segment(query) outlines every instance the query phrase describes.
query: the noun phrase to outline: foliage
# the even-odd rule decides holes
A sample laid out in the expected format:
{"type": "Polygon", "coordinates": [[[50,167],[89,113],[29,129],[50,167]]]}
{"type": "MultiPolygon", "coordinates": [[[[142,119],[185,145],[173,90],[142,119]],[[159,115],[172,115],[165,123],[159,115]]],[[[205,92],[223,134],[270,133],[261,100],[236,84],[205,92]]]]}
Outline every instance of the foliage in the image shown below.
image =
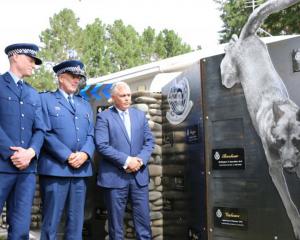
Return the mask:
{"type": "Polygon", "coordinates": [[[122,70],[161,59],[189,52],[191,51],[191,47],[183,42],[181,38],[172,30],[165,29],[157,34],[153,28],[148,27],[140,34],[130,25],[125,25],[122,20],[117,20],[112,24],[103,24],[101,20],[97,18],[93,23],[89,24],[82,29],[79,25],[79,20],[71,9],[64,9],[53,16],[50,20],[50,27],[41,32],[40,39],[43,45],[39,53],[39,57],[43,60],[44,64],[37,70],[35,75],[28,79],[31,84],[39,90],[53,90],[56,88],[55,77],[51,68],[56,64],[67,59],[75,58],[80,59],[84,62],[88,77],[96,77],[122,70]]]}
{"type": "Polygon", "coordinates": [[[88,76],[97,76],[101,75],[106,74],[111,71],[112,65],[109,59],[109,56],[106,45],[105,32],[106,27],[99,19],[95,19],[95,20],[92,24],[88,24],[83,31],[84,40],[82,42],[82,55],[81,59],[85,64],[85,69],[88,76]]]}
{"type": "MultiPolygon", "coordinates": [[[[223,28],[220,32],[220,43],[228,42],[233,34],[239,34],[242,28],[243,27],[252,11],[251,2],[253,1],[247,0],[213,0],[219,4],[219,8],[221,12],[221,16],[220,16],[224,23],[223,28]]],[[[275,13],[269,16],[261,27],[262,29],[272,35],[282,35],[298,33],[300,32],[300,3],[290,7],[277,13],[275,13]]],[[[262,4],[266,0],[257,0],[256,3],[258,5],[262,4]]],[[[264,35],[263,31],[257,33],[263,36],[264,35]]]]}
{"type": "Polygon", "coordinates": [[[43,65],[35,71],[35,73],[29,78],[27,80],[30,84],[40,91],[55,90],[56,88],[56,81],[54,73],[52,70],[52,68],[50,69],[48,69],[43,65]]]}
{"type": "Polygon", "coordinates": [[[142,50],[140,44],[139,36],[138,34],[131,25],[125,26],[121,20],[116,20],[113,24],[108,26],[107,31],[107,44],[108,50],[110,54],[110,60],[113,66],[112,71],[113,72],[119,71],[139,65],[143,61],[141,60],[142,50]]]}

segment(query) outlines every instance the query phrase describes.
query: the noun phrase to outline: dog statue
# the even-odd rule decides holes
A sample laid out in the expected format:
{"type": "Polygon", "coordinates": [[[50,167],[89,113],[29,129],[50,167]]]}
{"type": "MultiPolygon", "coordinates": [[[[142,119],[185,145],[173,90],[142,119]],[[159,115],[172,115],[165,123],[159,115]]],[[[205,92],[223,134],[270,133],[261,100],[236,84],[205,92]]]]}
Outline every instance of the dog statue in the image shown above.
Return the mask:
{"type": "Polygon", "coordinates": [[[266,46],[259,38],[256,33],[262,23],[266,17],[273,13],[288,7],[300,1],[300,0],[269,0],[257,8],[250,16],[242,30],[239,39],[235,35],[225,49],[225,56],[221,63],[221,71],[222,83],[225,87],[229,88],[233,87],[235,83],[241,83],[247,103],[248,110],[255,128],[261,139],[269,168],[269,173],[275,186],[278,191],[292,225],[296,239],[300,240],[300,216],[298,210],[291,197],[289,191],[283,171],[284,169],[290,172],[295,172],[299,178],[300,176],[300,111],[298,106],[290,99],[286,88],[281,78],[274,68],[266,46]]]}

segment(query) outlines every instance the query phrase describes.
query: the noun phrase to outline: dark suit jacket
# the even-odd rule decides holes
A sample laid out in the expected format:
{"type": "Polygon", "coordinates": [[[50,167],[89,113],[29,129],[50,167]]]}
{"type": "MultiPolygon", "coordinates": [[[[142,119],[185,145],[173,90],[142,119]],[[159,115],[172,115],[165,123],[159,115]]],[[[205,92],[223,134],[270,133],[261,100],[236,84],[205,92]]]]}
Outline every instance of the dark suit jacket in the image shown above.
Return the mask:
{"type": "Polygon", "coordinates": [[[28,84],[26,83],[23,84],[22,95],[20,95],[20,92],[10,74],[8,72],[0,76],[0,172],[13,173],[36,172],[36,156],[31,162],[28,168],[21,171],[16,168],[11,162],[10,158],[13,153],[9,148],[12,146],[18,146],[26,149],[32,147],[35,151],[38,157],[43,141],[45,127],[43,122],[40,97],[37,91],[28,84]]]}
{"type": "Polygon", "coordinates": [[[133,173],[139,185],[144,186],[149,183],[149,176],[147,164],[153,150],[154,144],[153,136],[149,128],[147,120],[143,112],[134,108],[129,108],[129,113],[131,124],[131,142],[129,139],[124,125],[115,107],[113,107],[98,114],[97,117],[95,129],[95,135],[96,147],[98,151],[103,157],[103,158],[99,165],[98,185],[103,187],[114,188],[120,188],[126,186],[130,177],[128,173],[126,173],[123,167],[128,156],[136,156],[142,159],[143,165],[139,171],[135,173],[133,173]]]}
{"type": "Polygon", "coordinates": [[[45,141],[41,153],[38,166],[38,173],[43,175],[71,177],[84,177],[92,175],[92,166],[91,159],[92,159],[95,147],[93,138],[94,134],[93,113],[90,104],[80,96],[74,96],[75,112],[74,110],[62,94],[58,90],[55,92],[49,92],[41,94],[44,122],[45,120],[46,128],[45,141]],[[81,151],[88,154],[89,158],[80,168],[75,169],[68,164],[67,160],[70,154],[77,151],[81,151]]]}

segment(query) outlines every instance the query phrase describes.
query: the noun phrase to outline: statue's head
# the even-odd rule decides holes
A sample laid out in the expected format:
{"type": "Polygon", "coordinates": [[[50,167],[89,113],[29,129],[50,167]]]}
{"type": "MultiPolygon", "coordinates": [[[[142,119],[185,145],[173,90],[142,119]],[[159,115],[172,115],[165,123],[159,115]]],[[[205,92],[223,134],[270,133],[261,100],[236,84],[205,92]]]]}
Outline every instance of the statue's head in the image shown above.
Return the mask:
{"type": "Polygon", "coordinates": [[[225,48],[225,55],[222,61],[220,66],[221,72],[222,83],[225,87],[230,88],[237,82],[238,78],[238,70],[236,58],[237,50],[237,45],[238,37],[234,34],[231,40],[225,48]]]}

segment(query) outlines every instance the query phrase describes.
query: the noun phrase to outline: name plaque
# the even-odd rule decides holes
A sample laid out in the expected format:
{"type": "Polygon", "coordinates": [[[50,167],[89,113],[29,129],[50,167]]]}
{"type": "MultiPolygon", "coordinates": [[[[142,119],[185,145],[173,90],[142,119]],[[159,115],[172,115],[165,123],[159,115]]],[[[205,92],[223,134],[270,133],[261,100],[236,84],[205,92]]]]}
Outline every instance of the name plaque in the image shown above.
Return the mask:
{"type": "Polygon", "coordinates": [[[237,169],[245,169],[245,164],[244,149],[242,148],[230,148],[226,149],[213,149],[212,152],[212,169],[215,170],[237,169]]]}

